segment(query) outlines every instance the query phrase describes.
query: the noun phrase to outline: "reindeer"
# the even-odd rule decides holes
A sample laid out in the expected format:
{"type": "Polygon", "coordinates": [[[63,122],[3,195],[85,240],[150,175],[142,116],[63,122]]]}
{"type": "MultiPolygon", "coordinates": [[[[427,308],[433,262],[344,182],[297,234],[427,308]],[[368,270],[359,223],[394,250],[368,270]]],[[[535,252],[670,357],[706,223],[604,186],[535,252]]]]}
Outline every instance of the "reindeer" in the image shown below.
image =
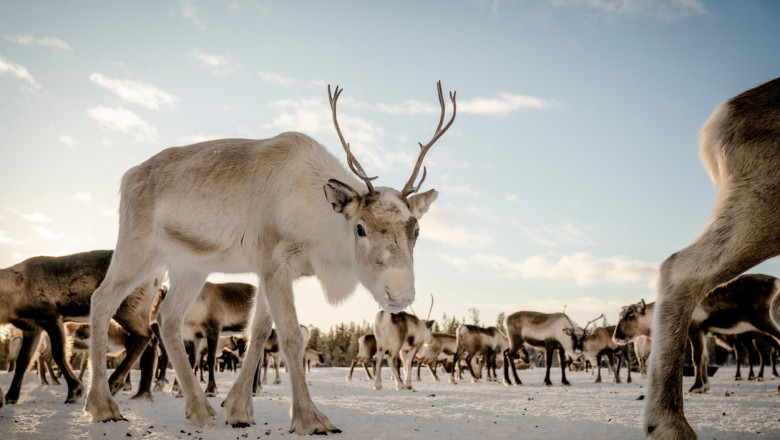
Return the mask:
{"type": "MultiPolygon", "coordinates": [[[[780,343],[780,332],[770,320],[769,311],[770,301],[780,288],[779,279],[766,275],[750,274],[741,276],[728,283],[713,290],[693,311],[687,333],[691,344],[695,374],[695,380],[688,392],[695,393],[705,393],[710,389],[707,371],[708,354],[707,347],[707,332],[716,332],[726,334],[738,334],[750,331],[757,331],[767,334],[780,343]]],[[[639,307],[645,303],[641,303],[626,307],[621,314],[614,336],[616,340],[631,338],[636,332],[647,335],[654,331],[648,324],[656,325],[658,318],[654,316],[658,305],[648,304],[643,308],[639,307]]],[[[651,372],[655,369],[651,361],[651,372]]]]}
{"type": "Polygon", "coordinates": [[[434,381],[439,383],[439,379],[436,373],[437,366],[440,361],[443,365],[446,361],[452,362],[457,349],[457,336],[449,334],[434,332],[430,341],[423,344],[417,354],[418,358],[417,381],[421,381],[420,372],[422,364],[425,364],[430,372],[434,381]]]}
{"type": "Polygon", "coordinates": [[[415,316],[406,312],[390,313],[383,311],[379,311],[376,316],[374,328],[374,333],[377,342],[375,383],[374,390],[382,390],[381,369],[384,356],[388,354],[388,363],[398,390],[406,389],[411,391],[411,370],[414,357],[417,352],[424,343],[429,342],[432,337],[430,329],[433,325],[433,321],[419,319],[415,316]],[[402,383],[398,363],[399,357],[403,365],[404,371],[404,380],[402,383]]]}
{"type": "Polygon", "coordinates": [[[510,348],[504,351],[504,385],[512,385],[507,370],[511,367],[516,385],[522,385],[517,373],[514,361],[517,357],[517,353],[526,344],[532,347],[545,349],[546,366],[545,385],[551,386],[550,371],[553,362],[552,357],[553,352],[557,350],[562,374],[562,385],[570,385],[565,374],[565,357],[566,353],[579,355],[582,351],[585,335],[583,329],[575,325],[566,314],[562,313],[549,314],[530,311],[518,311],[504,318],[504,325],[510,348]]]}
{"type": "MultiPolygon", "coordinates": [[[[228,422],[236,428],[254,424],[250,387],[273,321],[279,332],[281,345],[288,359],[302,359],[303,351],[293,297],[292,281],[304,276],[317,276],[329,303],[339,304],[354,291],[358,280],[370,291],[382,308],[390,313],[402,310],[414,301],[413,248],[419,234],[418,221],[438,196],[435,190],[419,193],[421,183],[415,184],[426,153],[449,128],[455,117],[455,93],[450,93],[454,114],[444,127],[445,105],[439,82],[439,99],[442,110],[439,124],[431,140],[422,147],[412,175],[400,192],[384,186],[375,188],[342,136],[336,116],[339,87],[329,97],[334,125],[346,153],[349,169],[365,183],[367,191],[356,190],[359,182],[321,145],[302,133],[285,133],[265,140],[225,139],[166,149],[125,173],[122,177],[118,242],[108,275],[95,294],[90,322],[97,333],[105,333],[111,314],[135,286],[160,267],[167,266],[171,288],[160,309],[166,319],[161,323],[162,338],[184,390],[186,418],[196,426],[203,426],[216,415],[189,371],[180,332],[183,317],[211,272],[255,272],[260,280],[245,365],[224,402],[228,422]]],[[[302,434],[339,431],[315,406],[308,391],[301,362],[290,362],[292,393],[291,432],[302,434]]],[[[85,408],[94,421],[119,420],[123,418],[105,383],[104,355],[105,339],[94,338],[90,353],[96,364],[85,408]]]]}
{"type": "Polygon", "coordinates": [[[618,323],[615,327],[612,339],[619,344],[627,344],[631,341],[634,345],[635,355],[638,362],[641,376],[646,378],[647,366],[647,361],[650,353],[651,343],[651,339],[650,330],[652,326],[653,314],[655,303],[646,304],[643,298],[638,303],[626,306],[622,308],[618,318],[618,323]]]}
{"type": "MultiPolygon", "coordinates": [[[[351,381],[353,371],[356,365],[359,361],[362,365],[369,381],[373,379],[366,365],[373,362],[377,352],[377,344],[375,336],[372,334],[367,334],[358,338],[358,352],[352,361],[349,371],[346,378],[347,381],[351,381]]],[[[376,373],[376,363],[373,363],[373,369],[375,375],[376,373]]]]}
{"type": "Polygon", "coordinates": [[[320,365],[324,365],[325,363],[324,357],[322,353],[311,348],[307,347],[304,353],[304,366],[306,371],[309,372],[311,371],[312,364],[315,366],[320,365]]]}
{"type": "Polygon", "coordinates": [[[235,335],[227,335],[225,336],[220,336],[217,348],[217,350],[220,354],[218,358],[221,364],[220,371],[224,371],[226,369],[229,371],[238,371],[238,365],[246,349],[246,337],[235,335]]]}
{"type": "Polygon", "coordinates": [[[614,383],[622,383],[619,374],[620,366],[623,356],[626,360],[628,370],[626,382],[631,384],[631,367],[627,344],[619,344],[613,341],[613,336],[616,326],[605,326],[597,327],[589,332],[588,327],[597,320],[603,318],[603,313],[600,317],[587,323],[584,330],[586,335],[583,344],[583,353],[586,358],[592,360],[597,370],[597,374],[596,383],[602,383],[601,372],[601,362],[602,356],[606,356],[609,370],[614,374],[614,383]],[[619,359],[616,366],[614,360],[615,355],[619,359]]]}
{"type": "Polygon", "coordinates": [[[472,377],[471,382],[478,382],[481,377],[481,367],[479,374],[475,373],[472,363],[472,359],[476,356],[484,356],[487,369],[488,381],[498,381],[495,376],[496,362],[496,353],[503,353],[508,346],[507,338],[495,327],[484,328],[474,325],[460,325],[456,332],[456,350],[453,359],[454,367],[451,373],[450,383],[456,383],[456,368],[458,371],[457,377],[460,378],[460,373],[461,367],[458,361],[461,358],[465,360],[470,373],[472,377]],[[491,380],[491,368],[493,376],[491,380]]]}
{"type": "Polygon", "coordinates": [[[746,359],[749,370],[747,380],[763,382],[764,367],[768,357],[771,364],[773,377],[778,377],[775,364],[774,353],[778,345],[775,340],[761,333],[752,331],[734,335],[730,334],[712,333],[712,337],[716,344],[727,350],[734,352],[736,367],[734,381],[742,381],[741,370],[741,356],[743,352],[746,354],[746,359]],[[754,374],[753,365],[753,354],[757,355],[759,362],[759,372],[757,376],[754,374]]]}
{"type": "Polygon", "coordinates": [[[650,354],[651,344],[651,340],[649,336],[640,335],[634,338],[632,342],[633,343],[635,356],[639,365],[640,376],[643,378],[647,378],[647,362],[650,354]]]}
{"type": "MultiPolygon", "coordinates": [[[[66,342],[63,321],[67,318],[85,318],[89,313],[93,292],[106,274],[112,254],[111,250],[102,250],[57,257],[34,257],[0,271],[0,323],[10,323],[23,331],[22,343],[13,379],[5,397],[8,403],[17,403],[23,379],[43,330],[49,335],[54,360],[61,371],[68,387],[66,403],[76,402],[83,393],[82,383],[75,376],[65,358],[65,348],[66,342]]],[[[150,340],[149,311],[157,286],[162,280],[162,273],[156,271],[148,273],[136,283],[127,299],[110,313],[134,338],[134,342],[125,359],[106,382],[109,393],[114,393],[123,388],[125,377],[150,340]]]]}
{"type": "MultiPolygon", "coordinates": [[[[183,320],[182,331],[182,339],[194,341],[196,366],[200,364],[202,343],[205,339],[207,354],[208,381],[205,392],[205,396],[216,396],[218,392],[215,379],[215,367],[218,349],[220,334],[224,332],[241,333],[247,325],[255,300],[256,287],[245,283],[223,283],[217,284],[205,282],[199,294],[188,310],[183,320]]],[[[162,371],[160,380],[164,380],[167,363],[167,351],[163,343],[162,371]]],[[[162,306],[157,317],[158,324],[170,318],[163,313],[162,306]]],[[[165,302],[166,293],[159,298],[165,302]]]]}
{"type": "Polygon", "coordinates": [[[709,224],[691,245],[673,254],[662,263],[660,270],[655,331],[652,343],[648,399],[645,410],[644,427],[645,433],[656,438],[695,438],[695,433],[685,419],[682,403],[682,369],[686,334],[678,330],[688,328],[695,308],[715,288],[727,283],[757,264],[780,253],[777,237],[780,230],[780,219],[776,205],[780,199],[780,187],[777,183],[776,172],[780,158],[775,152],[780,145],[780,77],[743,93],[716,107],[701,131],[699,155],[715,186],[720,186],[709,224]]]}

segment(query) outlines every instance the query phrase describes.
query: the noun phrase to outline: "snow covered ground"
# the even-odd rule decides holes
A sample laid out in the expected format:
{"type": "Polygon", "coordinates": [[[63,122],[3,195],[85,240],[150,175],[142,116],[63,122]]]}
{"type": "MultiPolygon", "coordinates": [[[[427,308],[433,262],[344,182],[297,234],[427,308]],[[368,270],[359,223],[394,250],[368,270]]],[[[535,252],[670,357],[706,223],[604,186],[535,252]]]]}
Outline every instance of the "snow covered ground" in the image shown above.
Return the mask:
{"type": "MultiPolygon", "coordinates": [[[[383,368],[384,391],[375,391],[362,372],[356,369],[352,382],[345,382],[346,368],[316,368],[308,375],[309,388],[317,405],[343,432],[335,437],[341,439],[499,439],[512,438],[535,439],[642,439],[640,430],[646,380],[636,376],[632,384],[594,383],[594,376],[584,372],[568,372],[571,387],[560,387],[560,370],[554,370],[552,388],[542,385],[544,370],[539,368],[519,372],[525,386],[509,388],[497,383],[473,383],[466,381],[453,385],[443,381],[435,384],[424,370],[421,382],[414,382],[415,391],[397,391],[392,382],[387,368],[383,368]]],[[[254,400],[256,425],[243,430],[227,427],[225,412],[219,407],[237,373],[218,373],[219,396],[208,399],[217,411],[217,417],[203,429],[189,425],[184,417],[184,400],[175,397],[168,391],[156,394],[154,402],[132,401],[130,392],[120,392],[117,397],[122,413],[130,421],[114,423],[91,423],[83,410],[83,397],[78,404],[65,405],[66,386],[41,386],[32,372],[27,375],[19,404],[7,406],[0,415],[0,439],[84,439],[88,438],[185,439],[253,439],[298,437],[288,433],[290,400],[289,377],[284,373],[282,385],[268,385],[254,400]]],[[[779,379],[769,379],[765,382],[733,382],[734,367],[722,367],[712,378],[712,390],[706,395],[685,395],[685,409],[689,421],[702,439],[780,439],[780,396],[776,394],[779,379]]],[[[12,374],[1,372],[0,385],[7,391],[12,374]]],[[[693,379],[685,378],[686,389],[693,379]]]]}

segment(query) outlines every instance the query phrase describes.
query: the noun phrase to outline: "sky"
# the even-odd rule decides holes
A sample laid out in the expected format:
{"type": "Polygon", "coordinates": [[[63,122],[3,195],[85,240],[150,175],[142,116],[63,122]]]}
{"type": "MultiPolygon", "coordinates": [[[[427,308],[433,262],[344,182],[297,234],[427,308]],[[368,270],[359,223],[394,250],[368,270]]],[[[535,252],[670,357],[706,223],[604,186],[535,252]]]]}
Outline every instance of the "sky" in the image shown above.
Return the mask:
{"type": "MultiPolygon", "coordinates": [[[[621,306],[641,300],[654,301],[658,265],[670,254],[691,243],[707,223],[716,192],[698,160],[698,131],[718,103],[780,75],[780,3],[772,1],[636,0],[451,0],[376,2],[340,1],[42,1],[2,2],[0,9],[0,268],[36,255],[63,255],[95,249],[111,249],[116,244],[120,177],[126,170],[167,147],[229,137],[263,139],[291,129],[311,135],[343,161],[345,157],[330,118],[326,84],[344,87],[338,110],[342,131],[369,175],[380,176],[374,184],[401,188],[410,175],[419,147],[431,137],[440,116],[435,83],[457,92],[458,113],[454,124],[425,157],[428,174],[422,190],[436,188],[440,197],[420,222],[421,234],[415,249],[416,313],[426,315],[433,297],[432,317],[471,317],[476,309],[482,324],[495,325],[497,314],[525,310],[567,313],[581,325],[603,313],[614,324],[621,306]]],[[[372,322],[379,306],[362,286],[340,306],[327,304],[315,279],[301,279],[295,286],[299,322],[326,329],[339,322],[372,322]]],[[[751,270],[780,276],[780,265],[773,259],[751,270]]],[[[253,276],[214,275],[212,281],[254,280],[253,276]]]]}

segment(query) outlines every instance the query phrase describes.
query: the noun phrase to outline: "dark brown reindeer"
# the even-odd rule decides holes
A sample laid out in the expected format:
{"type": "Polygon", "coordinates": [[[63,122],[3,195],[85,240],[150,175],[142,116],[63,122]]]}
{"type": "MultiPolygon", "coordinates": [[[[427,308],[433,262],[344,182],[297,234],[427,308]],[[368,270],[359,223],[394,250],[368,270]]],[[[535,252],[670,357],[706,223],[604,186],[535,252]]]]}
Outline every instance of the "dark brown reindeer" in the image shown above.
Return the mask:
{"type": "MultiPolygon", "coordinates": [[[[23,331],[22,344],[13,379],[5,397],[7,403],[16,403],[19,397],[23,378],[43,330],[49,335],[54,360],[62,372],[68,387],[66,403],[76,402],[83,393],[82,385],[69,366],[65,358],[66,338],[63,323],[66,318],[86,318],[89,314],[92,295],[106,274],[112,254],[111,250],[102,250],[57,257],[34,257],[0,271],[0,323],[10,323],[23,331]]],[[[132,289],[129,296],[110,314],[135,338],[126,358],[106,381],[110,393],[114,393],[123,388],[126,375],[152,338],[149,326],[149,311],[157,289],[162,280],[162,272],[148,272],[132,289]]]]}
{"type": "Polygon", "coordinates": [[[491,327],[485,328],[474,325],[460,325],[456,332],[456,349],[453,359],[454,367],[451,373],[450,383],[456,383],[456,370],[460,370],[459,358],[465,360],[470,373],[472,377],[471,382],[478,382],[481,377],[481,370],[475,373],[472,362],[476,355],[484,357],[487,371],[487,381],[498,381],[495,375],[496,365],[496,355],[500,353],[503,357],[503,353],[508,347],[507,337],[496,327],[491,327]]]}
{"type": "MultiPolygon", "coordinates": [[[[228,423],[237,428],[254,424],[251,384],[273,321],[287,359],[301,359],[304,353],[293,297],[293,281],[304,276],[317,276],[329,303],[338,305],[354,291],[358,281],[366,287],[385,311],[398,313],[415,300],[413,251],[419,232],[418,221],[436,199],[436,191],[418,192],[426,174],[416,183],[425,154],[450,127],[455,117],[455,93],[450,94],[454,115],[445,126],[445,98],[437,85],[442,114],[432,139],[422,147],[412,175],[400,192],[388,187],[376,187],[352,153],[338,126],[336,107],[341,88],[329,96],[334,124],[347,156],[350,172],[318,142],[300,133],[285,133],[265,140],[225,139],[166,149],[125,173],[122,179],[118,243],[106,278],[94,295],[91,322],[95,336],[91,348],[94,369],[85,408],[93,421],[122,420],[122,415],[107,386],[105,366],[105,339],[98,337],[106,331],[110,317],[135,286],[161,267],[167,267],[171,286],[160,311],[166,317],[161,327],[162,338],[184,390],[186,418],[196,426],[203,426],[216,415],[190,371],[179,330],[187,310],[211,272],[257,273],[259,285],[245,364],[224,402],[228,423]],[[361,180],[366,190],[359,190],[361,180]]],[[[338,432],[337,428],[315,407],[306,384],[302,362],[289,362],[292,390],[291,431],[300,434],[338,432]]]]}
{"type": "Polygon", "coordinates": [[[421,381],[420,372],[424,363],[430,372],[434,382],[439,382],[439,378],[436,372],[438,364],[452,363],[457,347],[457,337],[454,335],[436,332],[434,332],[430,341],[423,344],[417,354],[418,360],[417,381],[421,381]]]}
{"type": "MultiPolygon", "coordinates": [[[[224,332],[242,333],[247,325],[254,304],[256,288],[250,284],[242,283],[214,283],[206,282],[195,300],[188,310],[182,324],[182,339],[193,341],[196,348],[195,358],[196,362],[200,361],[199,349],[205,340],[208,374],[208,380],[205,392],[205,396],[214,396],[218,394],[215,377],[215,370],[220,334],[224,332]]],[[[161,358],[162,369],[159,380],[165,380],[165,368],[168,362],[167,351],[162,343],[163,354],[161,358]]],[[[167,318],[161,311],[157,317],[158,325],[162,326],[167,318]]]]}
{"type": "Polygon", "coordinates": [[[515,363],[519,352],[525,344],[535,348],[544,348],[546,361],[546,373],[544,381],[545,385],[551,386],[550,371],[553,361],[552,356],[554,351],[558,351],[558,357],[561,368],[563,385],[570,385],[565,375],[566,363],[566,354],[579,355],[582,351],[585,334],[583,329],[575,325],[566,314],[562,313],[549,314],[530,311],[520,311],[507,316],[504,321],[504,325],[510,348],[504,351],[504,385],[511,385],[510,377],[508,372],[511,367],[516,385],[523,385],[517,374],[515,363]]]}
{"type": "Polygon", "coordinates": [[[772,373],[772,377],[778,377],[774,355],[780,347],[775,339],[762,333],[752,331],[734,335],[717,333],[712,333],[713,340],[721,347],[734,352],[736,367],[734,381],[742,381],[741,368],[742,354],[744,354],[749,370],[747,381],[764,381],[764,368],[767,362],[771,363],[772,373]],[[758,359],[759,369],[758,375],[754,374],[753,365],[755,359],[758,359]]]}
{"type": "Polygon", "coordinates": [[[651,353],[648,400],[645,408],[644,427],[646,434],[660,439],[695,438],[695,433],[684,417],[682,393],[682,371],[684,347],[687,334],[678,330],[688,328],[695,308],[713,289],[732,280],[752,267],[780,253],[780,217],[777,213],[780,202],[780,187],[777,174],[780,165],[780,77],[743,93],[718,106],[702,128],[699,151],[703,166],[709,173],[716,187],[720,186],[709,224],[691,245],[673,254],[662,263],[659,280],[655,331],[651,353]]]}
{"type": "Polygon", "coordinates": [[[373,363],[373,370],[376,375],[376,367],[375,358],[377,350],[377,346],[376,337],[372,334],[367,334],[358,338],[358,352],[352,361],[346,380],[351,381],[354,368],[359,361],[361,363],[366,374],[368,380],[374,379],[366,366],[373,363]]]}

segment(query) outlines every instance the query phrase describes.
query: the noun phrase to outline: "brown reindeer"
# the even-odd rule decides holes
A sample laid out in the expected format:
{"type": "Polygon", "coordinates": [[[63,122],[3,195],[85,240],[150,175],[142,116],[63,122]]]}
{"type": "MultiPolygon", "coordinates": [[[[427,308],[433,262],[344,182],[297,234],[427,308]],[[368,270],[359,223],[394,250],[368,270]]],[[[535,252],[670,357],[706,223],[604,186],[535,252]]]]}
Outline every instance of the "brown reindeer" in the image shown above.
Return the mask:
{"type": "Polygon", "coordinates": [[[529,311],[520,311],[507,316],[504,321],[504,325],[510,348],[504,351],[504,385],[511,385],[508,369],[511,367],[516,385],[523,385],[518,376],[514,360],[518,357],[518,352],[523,349],[525,344],[535,348],[545,348],[546,374],[544,380],[545,385],[551,386],[550,371],[553,362],[552,355],[557,350],[562,374],[562,385],[571,385],[565,376],[566,360],[566,353],[572,355],[581,353],[585,336],[583,329],[573,323],[565,313],[555,313],[551,314],[529,311]]]}
{"type": "Polygon", "coordinates": [[[376,367],[375,358],[377,350],[377,346],[376,337],[372,334],[367,334],[358,338],[358,352],[352,361],[349,371],[346,378],[347,381],[351,381],[353,371],[357,363],[361,363],[368,379],[369,380],[374,379],[366,366],[373,363],[373,370],[376,375],[376,367]]]}
{"type": "Polygon", "coordinates": [[[485,361],[487,371],[488,381],[498,381],[495,374],[496,366],[496,355],[505,351],[508,347],[507,337],[496,327],[485,328],[474,325],[460,325],[456,332],[456,349],[453,359],[454,366],[450,378],[450,383],[456,383],[456,377],[461,378],[459,359],[464,359],[472,377],[471,382],[478,382],[481,377],[481,366],[477,373],[473,367],[472,360],[477,356],[482,356],[485,361]]]}
{"type": "MultiPolygon", "coordinates": [[[[68,387],[66,403],[72,403],[78,400],[83,391],[82,384],[73,373],[65,358],[66,338],[63,323],[66,318],[83,318],[89,315],[91,298],[93,293],[105,276],[112,254],[111,250],[102,250],[57,257],[34,257],[0,271],[0,323],[10,323],[23,331],[22,344],[13,379],[5,397],[8,403],[16,403],[19,397],[23,378],[43,330],[49,335],[53,358],[62,373],[68,387]]],[[[157,289],[162,280],[162,273],[156,270],[135,286],[132,293],[112,315],[135,339],[125,359],[106,382],[112,394],[124,387],[125,377],[150,340],[149,311],[157,289]]]]}
{"type": "Polygon", "coordinates": [[[457,349],[457,336],[443,333],[433,332],[431,340],[423,345],[417,354],[418,358],[417,381],[421,381],[420,372],[422,365],[425,364],[430,372],[433,379],[436,383],[440,380],[435,372],[439,363],[445,364],[453,362],[453,358],[457,349]]]}

